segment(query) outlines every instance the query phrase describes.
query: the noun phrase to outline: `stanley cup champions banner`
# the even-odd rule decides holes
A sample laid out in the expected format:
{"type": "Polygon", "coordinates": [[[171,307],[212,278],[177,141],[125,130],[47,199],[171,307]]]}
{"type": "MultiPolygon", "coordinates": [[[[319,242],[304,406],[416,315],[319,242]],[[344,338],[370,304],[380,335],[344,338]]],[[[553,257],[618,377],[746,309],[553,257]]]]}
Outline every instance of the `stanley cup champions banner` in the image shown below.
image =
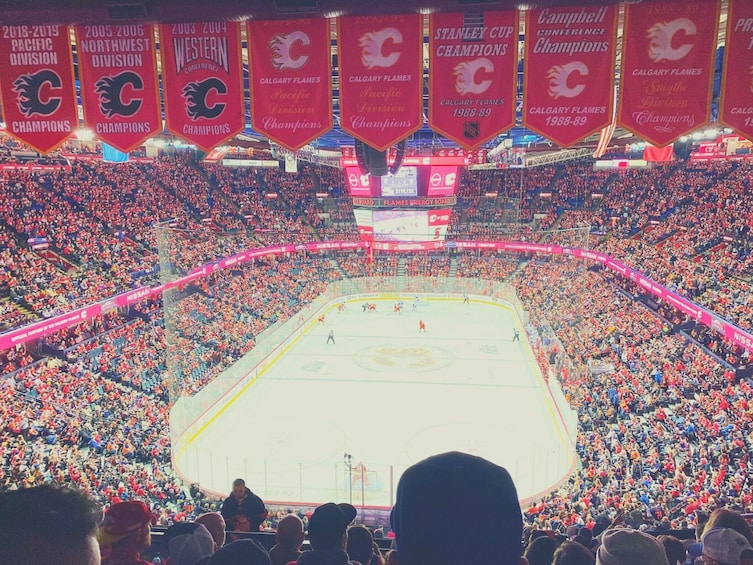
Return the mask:
{"type": "Polygon", "coordinates": [[[253,128],[287,149],[295,151],[330,130],[333,125],[331,79],[329,20],[324,17],[307,20],[285,20],[265,21],[249,20],[247,24],[250,68],[251,114],[253,128]]]}
{"type": "Polygon", "coordinates": [[[124,153],[128,153],[149,138],[162,131],[162,124],[156,68],[156,61],[153,26],[149,24],[106,25],[80,25],[75,28],[82,101],[85,125],[94,131],[97,138],[124,153]]]}
{"type": "Polygon", "coordinates": [[[742,0],[729,0],[721,95],[719,120],[749,139],[753,141],[753,2],[742,0]]]}
{"type": "Polygon", "coordinates": [[[468,149],[474,149],[513,126],[515,122],[518,25],[517,11],[472,14],[454,13],[431,15],[429,21],[429,125],[433,130],[446,136],[468,149]]]}
{"type": "Polygon", "coordinates": [[[422,15],[405,15],[355,16],[342,17],[337,19],[340,87],[340,102],[341,128],[345,131],[376,149],[383,151],[420,128],[423,120],[422,97],[423,74],[422,41],[422,15]]]}
{"type": "Polygon", "coordinates": [[[239,133],[244,128],[244,108],[241,64],[240,24],[236,22],[208,22],[204,23],[166,24],[159,25],[163,84],[167,129],[207,152],[239,133]]]}
{"type": "Polygon", "coordinates": [[[63,143],[78,127],[77,103],[74,82],[71,49],[67,26],[51,25],[23,25],[19,26],[1,26],[0,43],[0,100],[7,132],[42,153],[48,153],[63,143]]]}
{"type": "Polygon", "coordinates": [[[678,1],[626,5],[625,10],[618,124],[658,147],[663,147],[707,123],[709,119],[720,0],[678,1]]]}
{"type": "Polygon", "coordinates": [[[526,127],[565,147],[572,145],[611,123],[613,114],[613,83],[615,60],[617,6],[587,6],[583,7],[551,8],[533,10],[526,13],[526,25],[523,122],[526,127]]]}

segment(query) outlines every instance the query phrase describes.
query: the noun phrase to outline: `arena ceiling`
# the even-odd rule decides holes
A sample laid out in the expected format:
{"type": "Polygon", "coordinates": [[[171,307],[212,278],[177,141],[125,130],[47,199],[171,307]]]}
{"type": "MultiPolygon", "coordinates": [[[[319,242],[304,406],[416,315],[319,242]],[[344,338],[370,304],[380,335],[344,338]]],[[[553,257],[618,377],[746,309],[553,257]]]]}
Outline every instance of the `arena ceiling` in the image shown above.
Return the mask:
{"type": "MultiPolygon", "coordinates": [[[[76,24],[139,22],[168,23],[194,21],[300,18],[319,16],[328,17],[389,13],[473,12],[495,10],[527,9],[579,5],[607,5],[620,4],[618,0],[575,1],[571,0],[533,0],[526,2],[514,0],[380,0],[376,1],[354,0],[0,0],[0,25],[16,25],[33,23],[76,24]]],[[[516,126],[487,145],[493,147],[508,137],[516,145],[527,145],[533,148],[546,149],[552,145],[542,137],[520,126],[516,126]]],[[[334,102],[335,128],[319,140],[322,147],[335,147],[352,144],[352,138],[338,129],[339,107],[336,88],[334,102]]],[[[426,125],[408,140],[413,145],[454,146],[454,143],[437,134],[426,125]]],[[[624,144],[641,140],[618,128],[613,138],[624,144]]],[[[726,22],[726,0],[723,0],[718,45],[724,45],[724,26],[726,22]]],[[[245,138],[264,141],[263,137],[251,130],[245,130],[245,138]]],[[[598,134],[582,142],[579,146],[595,146],[598,134]]],[[[248,67],[244,65],[245,80],[248,87],[248,67]]],[[[517,123],[520,123],[520,99],[517,123]]],[[[643,0],[654,3],[662,0],[643,0]]],[[[617,66],[619,70],[619,49],[617,66]]]]}

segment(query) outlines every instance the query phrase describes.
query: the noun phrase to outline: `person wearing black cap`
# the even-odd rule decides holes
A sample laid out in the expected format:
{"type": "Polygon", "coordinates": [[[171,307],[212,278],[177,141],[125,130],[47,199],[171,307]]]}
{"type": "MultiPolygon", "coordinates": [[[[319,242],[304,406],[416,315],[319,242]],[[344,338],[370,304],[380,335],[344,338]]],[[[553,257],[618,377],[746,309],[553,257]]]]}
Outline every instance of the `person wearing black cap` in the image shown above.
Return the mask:
{"type": "Polygon", "coordinates": [[[347,565],[351,563],[345,549],[347,539],[346,535],[347,527],[356,517],[357,511],[352,505],[345,503],[338,504],[332,503],[327,503],[321,506],[317,507],[309,520],[308,527],[309,540],[312,550],[304,552],[297,560],[298,565],[347,565]]]}
{"type": "Polygon", "coordinates": [[[522,555],[522,539],[523,521],[516,488],[507,470],[480,457],[458,452],[450,452],[430,457],[408,468],[399,479],[396,494],[396,502],[391,513],[391,526],[395,534],[395,550],[389,553],[389,565],[527,565],[527,560],[522,555]],[[474,527],[458,533],[457,525],[469,516],[478,517],[474,527]]]}

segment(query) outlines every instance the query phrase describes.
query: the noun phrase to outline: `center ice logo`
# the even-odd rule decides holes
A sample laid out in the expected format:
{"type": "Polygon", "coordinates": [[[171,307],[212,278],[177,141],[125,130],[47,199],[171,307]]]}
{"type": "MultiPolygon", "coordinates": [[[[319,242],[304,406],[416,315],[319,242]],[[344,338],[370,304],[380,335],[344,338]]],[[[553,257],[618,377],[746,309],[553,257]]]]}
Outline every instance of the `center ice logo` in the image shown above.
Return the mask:
{"type": "Polygon", "coordinates": [[[300,55],[297,57],[293,57],[292,52],[298,45],[305,46],[309,46],[311,42],[309,36],[305,33],[301,31],[295,31],[289,34],[276,36],[271,40],[269,45],[272,51],[272,64],[278,71],[288,69],[295,70],[304,66],[309,61],[309,55],[300,55]]]}
{"type": "Polygon", "coordinates": [[[488,90],[492,83],[491,78],[486,78],[494,72],[494,65],[492,61],[486,58],[480,58],[470,61],[465,61],[460,63],[454,67],[453,73],[456,78],[455,85],[456,91],[461,95],[473,94],[478,95],[482,94],[488,90]]]}
{"type": "Polygon", "coordinates": [[[667,22],[658,22],[648,29],[647,36],[649,43],[649,56],[653,62],[659,62],[664,60],[671,61],[678,61],[684,58],[691,51],[693,47],[692,43],[685,43],[676,48],[672,46],[675,35],[681,31],[687,36],[692,36],[696,35],[696,26],[694,22],[687,18],[680,18],[667,22]]]}
{"type": "Polygon", "coordinates": [[[397,45],[403,44],[403,37],[401,33],[397,28],[389,27],[378,31],[365,33],[359,40],[359,46],[361,49],[361,63],[368,69],[372,69],[376,67],[385,68],[392,67],[398,60],[401,54],[399,49],[395,50],[397,45]],[[388,54],[384,53],[385,47],[388,40],[391,40],[393,47],[392,52],[388,54]]]}
{"type": "Polygon", "coordinates": [[[588,67],[583,63],[579,61],[575,61],[562,65],[555,65],[548,70],[546,76],[549,81],[549,96],[555,99],[562,97],[569,98],[573,98],[581,94],[585,88],[586,84],[579,84],[572,87],[568,86],[572,75],[576,73],[582,77],[588,76],[589,72],[588,67]]]}

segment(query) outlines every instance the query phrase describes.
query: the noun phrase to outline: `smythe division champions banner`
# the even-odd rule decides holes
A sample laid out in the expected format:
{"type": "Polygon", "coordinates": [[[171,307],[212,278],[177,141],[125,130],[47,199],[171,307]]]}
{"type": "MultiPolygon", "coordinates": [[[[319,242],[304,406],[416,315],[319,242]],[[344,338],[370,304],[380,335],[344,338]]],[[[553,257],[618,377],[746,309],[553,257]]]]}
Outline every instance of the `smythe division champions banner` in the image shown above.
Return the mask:
{"type": "Polygon", "coordinates": [[[7,132],[42,153],[48,153],[63,143],[78,126],[77,104],[75,92],[70,42],[67,26],[49,25],[23,25],[19,26],[0,26],[0,96],[7,132]]]}
{"type": "Polygon", "coordinates": [[[333,124],[332,110],[329,20],[324,17],[308,20],[286,20],[264,21],[251,20],[247,23],[250,67],[251,113],[253,128],[286,148],[295,151],[330,130],[333,124]]]}
{"type": "Polygon", "coordinates": [[[338,32],[341,128],[381,152],[420,128],[422,124],[422,86],[423,82],[422,63],[422,15],[386,15],[382,16],[358,16],[342,17],[337,20],[338,32]]]}
{"type": "Polygon", "coordinates": [[[96,133],[96,137],[126,154],[137,147],[144,141],[162,130],[161,112],[159,102],[159,90],[156,73],[156,62],[153,27],[149,24],[131,24],[127,25],[83,25],[75,27],[82,101],[85,125],[96,133]]]}
{"type": "Polygon", "coordinates": [[[613,83],[615,59],[617,6],[589,6],[584,7],[557,8],[533,10],[526,13],[526,50],[524,76],[524,99],[523,122],[526,127],[565,147],[570,146],[611,123],[613,114],[613,83]]]}
{"type": "Polygon", "coordinates": [[[720,110],[720,122],[728,125],[747,138],[753,140],[753,3],[745,0],[729,0],[728,11],[726,41],[723,70],[720,110]]]}
{"type": "Polygon", "coordinates": [[[159,26],[167,129],[205,151],[209,150],[231,138],[243,129],[244,119],[243,88],[241,70],[240,24],[236,22],[208,22],[206,23],[164,24],[159,26]]]}
{"type": "Polygon", "coordinates": [[[429,72],[430,89],[429,102],[429,124],[432,129],[446,136],[468,149],[474,149],[513,126],[515,118],[518,27],[517,11],[474,14],[453,13],[431,15],[429,22],[430,53],[429,72]]]}
{"type": "Polygon", "coordinates": [[[618,124],[660,148],[707,123],[710,112],[718,17],[720,8],[719,0],[690,2],[682,1],[626,5],[623,39],[623,53],[620,86],[620,102],[618,112],[618,124]]]}

